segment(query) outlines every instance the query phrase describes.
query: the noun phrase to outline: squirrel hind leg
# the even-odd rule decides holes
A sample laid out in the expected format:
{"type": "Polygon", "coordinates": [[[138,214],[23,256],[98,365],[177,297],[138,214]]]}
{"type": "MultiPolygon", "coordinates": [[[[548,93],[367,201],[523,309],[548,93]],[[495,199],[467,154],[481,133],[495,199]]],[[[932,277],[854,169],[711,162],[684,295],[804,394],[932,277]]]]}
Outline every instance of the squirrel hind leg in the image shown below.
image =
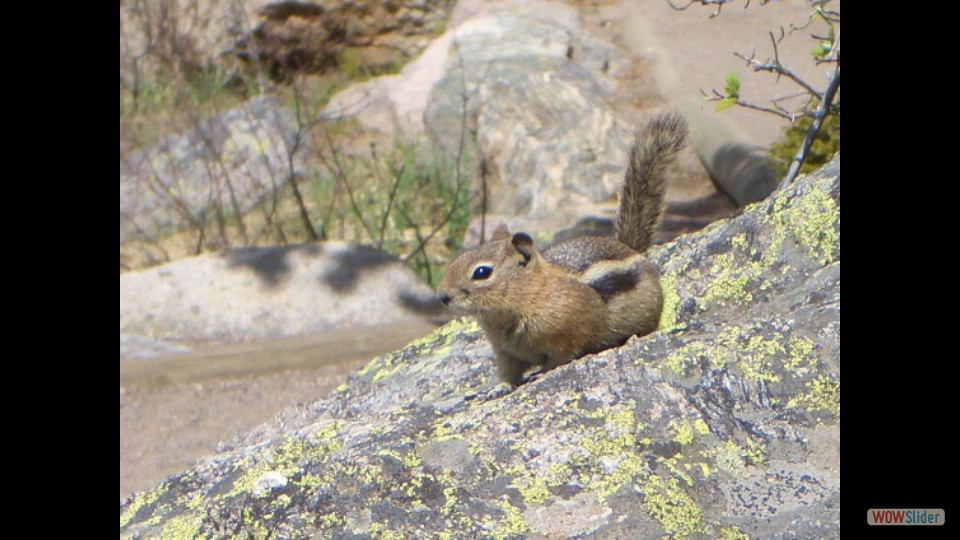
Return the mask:
{"type": "MultiPolygon", "coordinates": [[[[608,311],[608,319],[612,336],[620,336],[624,341],[632,335],[643,336],[656,330],[659,324],[663,303],[663,295],[658,273],[654,266],[645,258],[637,258],[628,272],[632,278],[633,287],[620,289],[616,294],[611,294],[606,302],[608,311]]],[[[622,283],[626,285],[632,279],[622,277],[619,282],[610,284],[615,285],[622,283]]]]}

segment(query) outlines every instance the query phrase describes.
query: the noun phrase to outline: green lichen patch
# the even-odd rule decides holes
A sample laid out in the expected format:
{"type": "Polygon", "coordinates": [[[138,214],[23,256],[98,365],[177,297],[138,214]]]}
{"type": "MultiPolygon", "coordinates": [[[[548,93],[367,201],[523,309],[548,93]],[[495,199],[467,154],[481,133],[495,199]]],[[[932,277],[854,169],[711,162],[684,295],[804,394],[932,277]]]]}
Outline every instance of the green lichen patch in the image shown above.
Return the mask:
{"type": "Polygon", "coordinates": [[[192,540],[203,537],[199,534],[203,519],[202,514],[192,514],[185,516],[180,516],[169,519],[162,529],[160,535],[160,540],[192,540]]]}
{"type": "Polygon", "coordinates": [[[134,498],[124,511],[120,514],[120,528],[124,527],[143,509],[151,507],[159,499],[163,492],[163,485],[153,490],[139,493],[134,498]]]}
{"type": "Polygon", "coordinates": [[[501,500],[496,503],[502,513],[497,525],[491,532],[491,536],[498,540],[502,540],[509,537],[526,536],[536,532],[527,523],[522,514],[521,510],[506,500],[501,500]]]}
{"type": "MultiPolygon", "coordinates": [[[[339,435],[343,427],[343,421],[334,421],[323,425],[315,434],[316,446],[314,450],[314,454],[318,454],[324,457],[328,454],[339,450],[344,444],[339,435]]],[[[302,445],[297,448],[303,448],[302,445]]]]}
{"type": "Polygon", "coordinates": [[[702,529],[704,520],[702,511],[693,499],[683,490],[676,478],[667,478],[657,475],[651,475],[643,485],[644,505],[649,513],[669,535],[675,538],[682,539],[702,529]]]}
{"type": "Polygon", "coordinates": [[[684,446],[691,444],[696,438],[705,435],[709,433],[709,426],[702,419],[698,418],[694,421],[686,419],[673,419],[668,423],[668,427],[671,431],[673,436],[673,440],[684,446]]]}
{"type": "Polygon", "coordinates": [[[737,526],[726,526],[722,527],[719,527],[718,533],[721,540],[751,540],[750,536],[742,531],[737,526]]]}
{"type": "Polygon", "coordinates": [[[343,443],[338,436],[343,422],[337,421],[326,425],[316,432],[313,438],[304,438],[294,435],[275,447],[265,449],[252,458],[239,462],[237,469],[242,471],[230,491],[217,498],[228,499],[243,494],[250,494],[262,496],[270,491],[260,486],[265,478],[272,478],[285,482],[293,480],[300,486],[315,486],[319,483],[317,478],[303,471],[303,464],[307,461],[311,460],[323,463],[328,461],[330,454],[342,447],[343,443]]]}
{"type": "Polygon", "coordinates": [[[584,449],[596,458],[608,455],[619,455],[633,447],[636,442],[635,430],[636,426],[633,409],[626,407],[621,407],[609,413],[602,430],[593,429],[586,433],[581,442],[584,449]]]}
{"type": "Polygon", "coordinates": [[[747,463],[754,466],[764,466],[766,461],[767,452],[766,447],[762,444],[757,442],[752,439],[746,439],[746,446],[742,449],[742,454],[747,463]]]}
{"type": "Polygon", "coordinates": [[[805,250],[810,257],[825,265],[834,261],[835,254],[839,253],[840,239],[839,224],[841,210],[822,182],[812,184],[812,190],[802,196],[791,199],[781,198],[776,201],[772,218],[774,222],[774,230],[785,230],[791,237],[796,245],[805,250]]]}
{"type": "Polygon", "coordinates": [[[789,339],[788,346],[789,355],[784,362],[784,367],[791,372],[798,375],[815,368],[819,365],[819,358],[815,350],[815,342],[809,338],[791,335],[789,339]]]}
{"type": "Polygon", "coordinates": [[[658,330],[662,332],[668,332],[685,326],[678,323],[678,308],[680,301],[680,297],[677,289],[678,285],[676,278],[671,275],[665,275],[661,277],[660,282],[663,294],[663,304],[658,330]]]}
{"type": "MultiPolygon", "coordinates": [[[[821,364],[821,352],[814,341],[802,335],[788,335],[781,331],[782,323],[753,323],[742,326],[731,325],[721,330],[712,342],[697,340],[673,347],[661,363],[660,368],[696,385],[694,378],[699,375],[719,376],[721,372],[728,371],[749,383],[760,385],[758,389],[763,393],[764,406],[773,406],[791,400],[795,407],[833,412],[838,406],[828,406],[831,388],[821,383],[811,386],[810,378],[816,374],[821,364]],[[809,386],[808,391],[801,391],[804,384],[809,386]],[[798,390],[804,397],[797,397],[798,390]]],[[[674,437],[679,442],[690,439],[690,430],[676,431],[685,426],[675,426],[674,437]]]]}
{"type": "Polygon", "coordinates": [[[745,378],[751,381],[763,381],[767,383],[781,382],[784,371],[783,366],[786,355],[785,344],[788,340],[781,332],[758,325],[750,325],[745,327],[730,327],[723,330],[716,341],[721,349],[714,358],[712,363],[714,368],[723,368],[736,367],[742,372],[745,378]]]}
{"type": "Polygon", "coordinates": [[[737,367],[747,379],[774,382],[780,382],[786,348],[783,343],[788,340],[780,333],[759,327],[746,327],[730,326],[723,329],[712,344],[702,341],[697,341],[678,347],[670,353],[661,366],[682,377],[690,377],[703,365],[708,365],[710,369],[719,370],[737,367]]]}
{"type": "Polygon", "coordinates": [[[714,350],[704,342],[698,341],[680,347],[671,352],[667,358],[663,363],[662,366],[679,376],[684,377],[692,375],[699,366],[702,358],[713,357],[710,353],[714,350]]]}
{"type": "Polygon", "coordinates": [[[785,352],[785,348],[777,338],[769,339],[759,335],[753,335],[748,339],[741,352],[739,365],[746,377],[751,380],[762,380],[766,382],[779,382],[781,378],[777,371],[778,364],[785,352]]]}
{"type": "Polygon", "coordinates": [[[372,376],[376,379],[378,377],[383,378],[387,375],[379,375],[385,371],[392,373],[397,371],[398,367],[402,362],[402,353],[399,351],[377,357],[372,360],[357,372],[362,376],[372,376]]]}
{"type": "Polygon", "coordinates": [[[607,504],[609,498],[625,487],[633,484],[646,476],[648,472],[646,464],[641,456],[633,452],[624,454],[617,458],[608,458],[612,463],[612,470],[605,470],[605,467],[611,467],[604,459],[600,461],[599,471],[596,477],[589,485],[590,489],[596,493],[598,502],[602,504],[607,504]]]}
{"type": "Polygon", "coordinates": [[[745,233],[741,233],[731,238],[731,247],[735,250],[744,253],[751,257],[756,256],[757,250],[750,241],[745,233]]]}
{"type": "Polygon", "coordinates": [[[249,507],[244,507],[242,514],[242,527],[247,538],[252,538],[256,540],[271,538],[271,534],[261,516],[256,515],[253,508],[249,507]]]}
{"type": "Polygon", "coordinates": [[[453,340],[460,335],[480,332],[478,323],[471,318],[461,318],[445,325],[426,336],[411,342],[408,346],[401,350],[375,358],[365,366],[358,371],[361,376],[372,377],[373,382],[381,382],[410,367],[409,359],[414,358],[435,357],[444,358],[453,340]]]}
{"type": "Polygon", "coordinates": [[[551,493],[548,487],[548,479],[544,476],[532,474],[523,474],[515,477],[510,486],[518,491],[521,495],[525,503],[529,505],[534,504],[541,504],[547,500],[551,493]]]}
{"type": "Polygon", "coordinates": [[[806,384],[807,391],[788,401],[787,407],[803,410],[810,413],[823,412],[828,414],[839,421],[840,417],[840,381],[827,375],[821,375],[806,384]]]}
{"type": "Polygon", "coordinates": [[[751,303],[754,297],[748,286],[760,273],[750,266],[744,267],[738,265],[733,253],[722,253],[717,255],[709,271],[710,281],[703,293],[704,304],[716,303],[720,305],[742,305],[751,303]]]}
{"type": "Polygon", "coordinates": [[[413,469],[421,467],[422,461],[418,454],[414,451],[411,451],[404,454],[402,462],[405,467],[409,469],[413,469]]]}
{"type": "Polygon", "coordinates": [[[639,451],[637,436],[643,429],[643,425],[636,421],[634,408],[637,404],[631,400],[609,410],[603,425],[581,430],[583,434],[579,445],[586,453],[587,459],[573,464],[580,470],[591,491],[594,491],[600,504],[606,504],[608,498],[618,492],[625,486],[631,485],[646,474],[646,465],[639,451]]]}
{"type": "Polygon", "coordinates": [[[703,456],[710,460],[717,469],[737,478],[746,478],[749,474],[748,466],[761,466],[765,461],[765,450],[763,446],[748,439],[746,446],[741,446],[731,440],[726,441],[722,444],[701,452],[703,456]]]}
{"type": "MultiPolygon", "coordinates": [[[[754,304],[759,296],[767,294],[790,276],[786,271],[798,255],[786,252],[786,248],[797,248],[802,257],[808,257],[818,264],[825,265],[833,262],[839,251],[839,207],[829,192],[829,185],[824,182],[811,182],[808,188],[809,192],[789,197],[779,197],[772,201],[761,203],[771,206],[768,213],[755,212],[760,218],[744,218],[743,232],[732,233],[726,244],[711,244],[715,246],[729,245],[729,250],[717,253],[711,246],[711,260],[702,279],[691,277],[695,267],[678,269],[667,265],[671,270],[664,274],[670,291],[665,290],[665,307],[660,329],[670,328],[678,323],[677,307],[686,296],[695,298],[701,309],[709,309],[710,305],[731,306],[754,304]],[[680,291],[678,298],[671,298],[672,290],[680,291]]],[[[701,237],[714,236],[704,231],[701,237]]]]}

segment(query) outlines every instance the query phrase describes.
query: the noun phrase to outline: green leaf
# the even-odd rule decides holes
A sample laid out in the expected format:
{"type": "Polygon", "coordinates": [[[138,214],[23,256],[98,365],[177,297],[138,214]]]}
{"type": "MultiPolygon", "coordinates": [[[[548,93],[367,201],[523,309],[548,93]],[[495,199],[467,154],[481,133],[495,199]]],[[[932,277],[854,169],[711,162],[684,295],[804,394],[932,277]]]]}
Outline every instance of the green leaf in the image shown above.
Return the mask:
{"type": "Polygon", "coordinates": [[[739,97],[740,82],[737,74],[733,72],[729,72],[727,76],[726,83],[726,91],[728,96],[734,98],[739,97]]]}
{"type": "Polygon", "coordinates": [[[735,97],[728,97],[719,101],[715,108],[715,112],[721,112],[731,107],[736,104],[737,100],[735,97]]]}

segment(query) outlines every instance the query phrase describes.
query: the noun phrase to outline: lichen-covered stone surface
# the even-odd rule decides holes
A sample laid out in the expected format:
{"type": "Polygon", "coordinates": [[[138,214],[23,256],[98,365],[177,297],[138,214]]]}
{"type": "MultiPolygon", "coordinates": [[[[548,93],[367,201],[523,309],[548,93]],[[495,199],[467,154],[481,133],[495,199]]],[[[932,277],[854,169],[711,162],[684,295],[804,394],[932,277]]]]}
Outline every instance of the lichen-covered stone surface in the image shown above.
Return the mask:
{"type": "Polygon", "coordinates": [[[121,503],[120,537],[385,538],[767,538],[826,538],[839,536],[840,310],[839,156],[830,165],[734,218],[655,249],[651,254],[664,273],[667,304],[659,332],[549,372],[502,398],[484,402],[481,396],[495,381],[491,349],[475,323],[457,321],[400,351],[375,359],[328,399],[290,409],[256,430],[225,445],[197,466],[121,503]]]}

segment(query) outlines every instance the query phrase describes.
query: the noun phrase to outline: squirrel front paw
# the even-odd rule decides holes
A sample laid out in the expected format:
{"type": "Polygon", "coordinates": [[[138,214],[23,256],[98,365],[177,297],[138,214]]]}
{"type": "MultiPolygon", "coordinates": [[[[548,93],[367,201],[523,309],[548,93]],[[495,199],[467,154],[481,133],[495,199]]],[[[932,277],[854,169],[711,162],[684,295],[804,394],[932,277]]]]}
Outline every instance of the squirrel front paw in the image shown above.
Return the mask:
{"type": "Polygon", "coordinates": [[[487,392],[486,396],[486,400],[490,400],[498,398],[508,394],[512,392],[516,389],[516,385],[505,382],[500,382],[487,392]]]}

